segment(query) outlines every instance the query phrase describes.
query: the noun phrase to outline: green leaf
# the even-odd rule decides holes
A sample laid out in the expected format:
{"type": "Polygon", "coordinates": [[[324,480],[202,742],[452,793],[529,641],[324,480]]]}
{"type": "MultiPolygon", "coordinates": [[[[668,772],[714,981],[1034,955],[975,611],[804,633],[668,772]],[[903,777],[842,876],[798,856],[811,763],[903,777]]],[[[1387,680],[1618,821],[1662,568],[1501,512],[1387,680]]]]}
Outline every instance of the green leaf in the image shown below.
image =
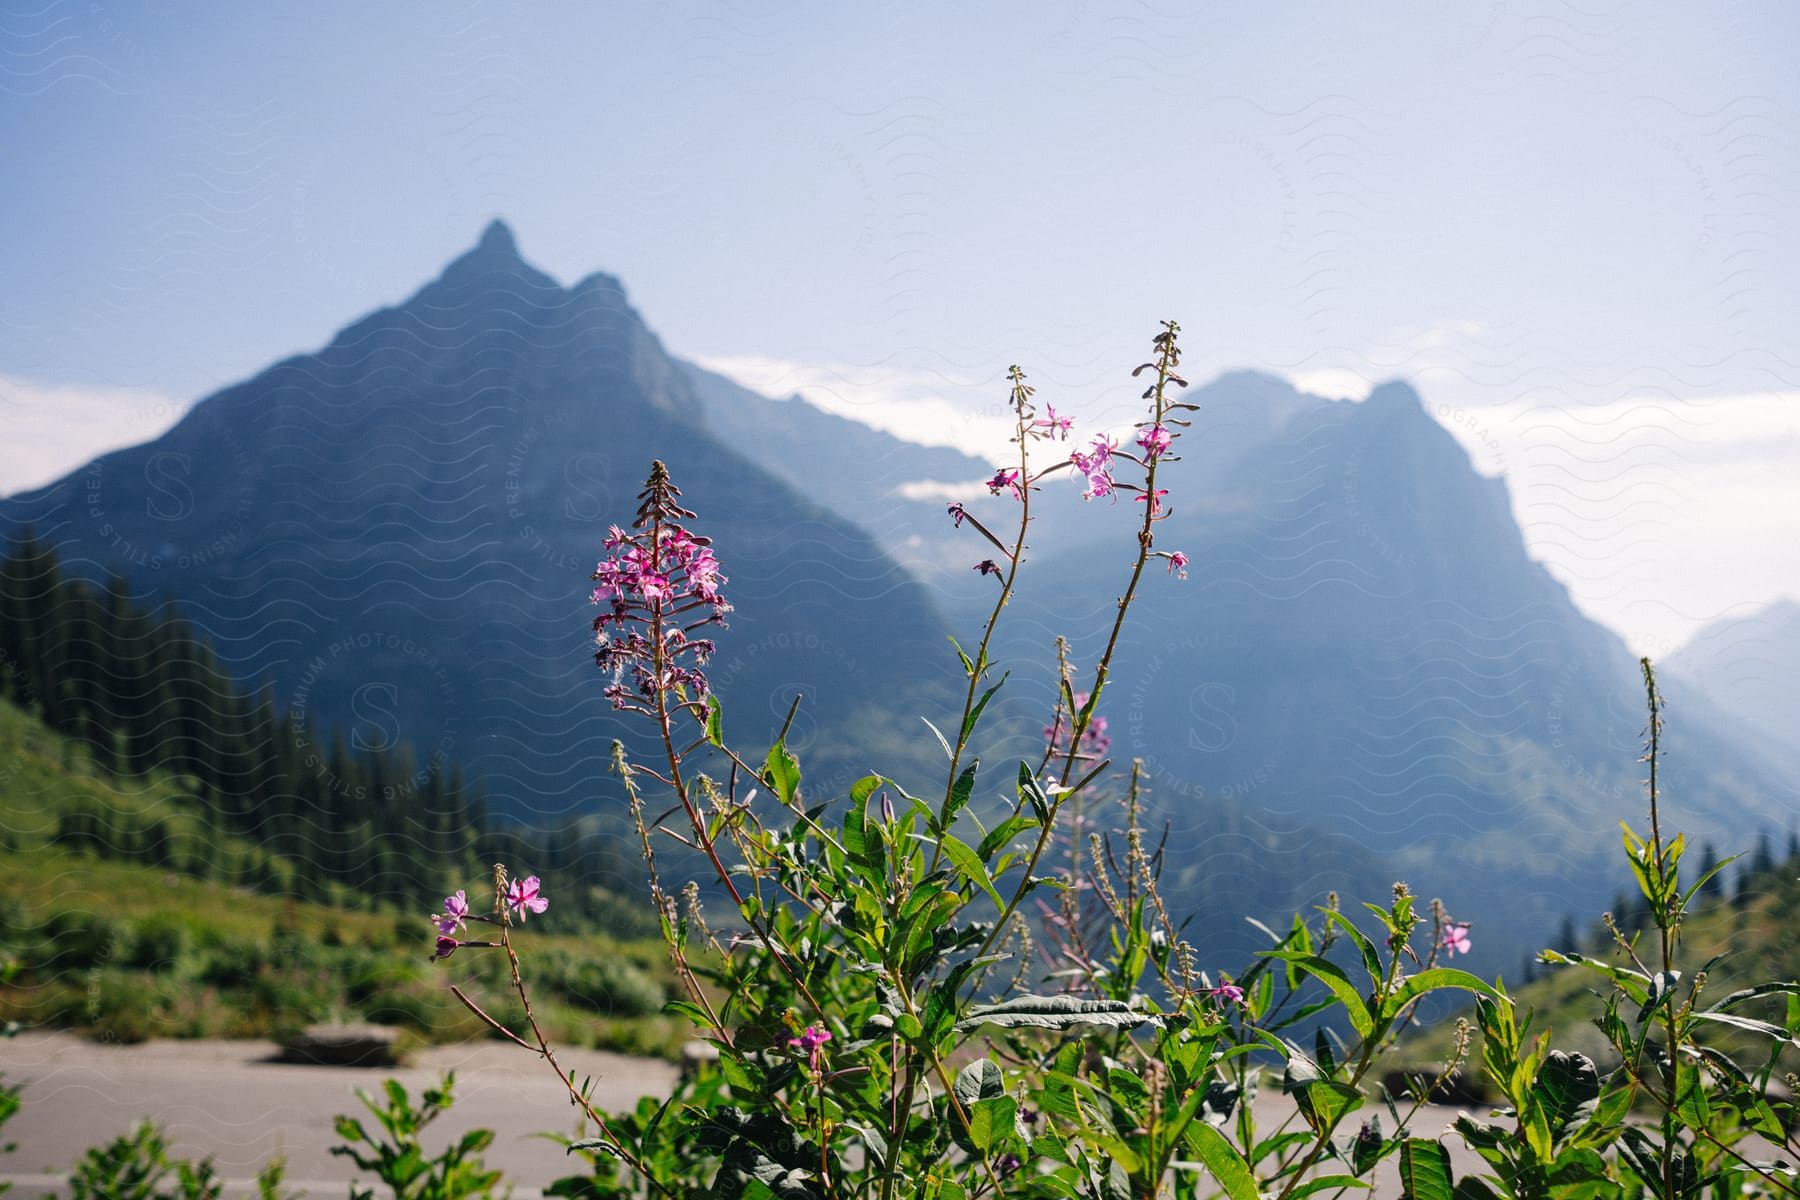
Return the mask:
{"type": "Polygon", "coordinates": [[[707,715],[705,729],[707,739],[714,747],[723,747],[722,720],[722,705],[716,694],[709,692],[707,699],[707,715]]]}
{"type": "Polygon", "coordinates": [[[1585,1122],[1593,1113],[1601,1088],[1599,1073],[1593,1061],[1583,1054],[1553,1050],[1548,1055],[1532,1086],[1540,1101],[1553,1129],[1563,1131],[1585,1122]]]}
{"type": "Polygon", "coordinates": [[[1465,990],[1497,1000],[1504,999],[1503,994],[1492,985],[1469,972],[1454,968],[1439,967],[1425,970],[1407,978],[1383,1006],[1384,1019],[1392,1019],[1410,1001],[1429,992],[1453,988],[1465,990]]]}
{"type": "Polygon", "coordinates": [[[1039,827],[1038,822],[1033,818],[1024,814],[1015,814],[1002,822],[986,834],[976,851],[984,862],[990,860],[995,853],[1007,844],[1022,831],[1039,827]]]}
{"type": "Polygon", "coordinates": [[[1311,1179],[1295,1187],[1289,1194],[1289,1200],[1300,1200],[1304,1197],[1318,1191],[1330,1189],[1353,1188],[1368,1189],[1372,1188],[1372,1184],[1349,1175],[1330,1175],[1311,1179]]]}
{"type": "Polygon", "coordinates": [[[1575,952],[1545,950],[1541,956],[1542,961],[1549,963],[1581,965],[1604,975],[1610,979],[1636,1003],[1643,1004],[1648,998],[1649,976],[1631,969],[1614,965],[1598,959],[1589,958],[1575,952]]]}
{"type": "Polygon", "coordinates": [[[799,761],[787,749],[784,743],[778,742],[769,751],[764,767],[764,780],[786,807],[794,803],[800,781],[799,761]]]}
{"type": "Polygon", "coordinates": [[[1690,1062],[1679,1062],[1676,1067],[1676,1113],[1688,1128],[1698,1130],[1707,1128],[1710,1118],[1710,1107],[1704,1088],[1704,1076],[1696,1065],[1690,1062]]]}
{"type": "Polygon", "coordinates": [[[1800,1047],[1800,1038],[1789,1036],[1786,1030],[1779,1026],[1766,1022],[1733,1014],[1714,1011],[1702,1011],[1691,1014],[1693,1018],[1727,1025],[1768,1036],[1778,1041],[1784,1041],[1800,1047]]]}
{"type": "Polygon", "coordinates": [[[946,830],[955,823],[957,815],[969,804],[975,784],[976,774],[979,768],[978,758],[959,774],[947,798],[946,807],[942,817],[942,825],[946,830]]]}
{"type": "Polygon", "coordinates": [[[852,802],[846,811],[844,819],[842,840],[845,851],[853,861],[862,859],[867,851],[866,816],[866,800],[858,801],[853,798],[852,802]]]}
{"type": "Polygon", "coordinates": [[[1328,1078],[1314,1061],[1292,1042],[1271,1039],[1287,1057],[1282,1083],[1283,1091],[1294,1097],[1303,1117],[1315,1132],[1322,1132],[1335,1126],[1343,1115],[1361,1106],[1363,1098],[1353,1087],[1328,1078]]]}
{"type": "Polygon", "coordinates": [[[1383,972],[1375,946],[1363,932],[1340,911],[1328,908],[1321,908],[1326,919],[1339,925],[1357,946],[1365,968],[1369,974],[1371,987],[1378,985],[1383,977],[1383,972]]]}
{"type": "Polygon", "coordinates": [[[980,858],[975,851],[953,835],[945,834],[940,842],[947,855],[965,877],[985,891],[999,909],[1004,909],[1005,905],[980,858]]]}
{"type": "Polygon", "coordinates": [[[1410,1138],[1402,1144],[1400,1154],[1401,1200],[1452,1200],[1452,1180],[1448,1152],[1438,1141],[1410,1138]]]}
{"type": "Polygon", "coordinates": [[[1002,675],[1001,680],[986,690],[971,709],[961,728],[960,741],[966,743],[981,715],[991,699],[1005,683],[1010,673],[1002,675]]]}
{"type": "Polygon", "coordinates": [[[1017,1103],[1012,1097],[998,1096],[976,1102],[970,1111],[970,1139],[978,1150],[984,1152],[1016,1135],[1017,1123],[1017,1103]]]}
{"type": "Polygon", "coordinates": [[[954,1032],[963,1035],[987,1024],[1006,1028],[1025,1027],[1066,1029],[1085,1024],[1122,1028],[1133,1028],[1144,1024],[1161,1025],[1161,1017],[1133,1008],[1127,1002],[1111,1000],[1088,1000],[1066,995],[1044,996],[1029,995],[1010,999],[997,1004],[972,1006],[967,1017],[955,1023],[954,1032]]]}
{"type": "Polygon", "coordinates": [[[1453,1192],[1454,1200],[1499,1200],[1491,1185],[1479,1176],[1467,1175],[1457,1181],[1453,1192]]]}
{"type": "Polygon", "coordinates": [[[1800,982],[1771,982],[1734,992],[1709,1007],[1708,1011],[1717,1012],[1762,996],[1774,994],[1800,995],[1800,982]]]}
{"type": "Polygon", "coordinates": [[[888,1143],[881,1132],[869,1125],[861,1125],[855,1127],[862,1139],[873,1161],[879,1166],[886,1168],[889,1151],[888,1143]]]}
{"type": "Polygon", "coordinates": [[[1217,1128],[1205,1122],[1191,1122],[1186,1131],[1186,1140],[1196,1155],[1231,1200],[1258,1200],[1259,1194],[1254,1176],[1242,1156],[1217,1128]]]}
{"type": "Polygon", "coordinates": [[[967,676],[972,677],[976,674],[976,665],[964,651],[955,637],[951,635],[948,639],[955,649],[967,676]]]}
{"type": "Polygon", "coordinates": [[[936,737],[945,753],[947,760],[954,761],[955,756],[948,741],[937,727],[928,719],[921,717],[921,719],[936,737]]]}
{"type": "Polygon", "coordinates": [[[1021,761],[1018,768],[1017,791],[1021,800],[1029,804],[1037,818],[1040,827],[1049,823],[1051,814],[1051,807],[1047,796],[1026,762],[1021,761]]]}
{"type": "Polygon", "coordinates": [[[971,1062],[958,1072],[953,1089],[958,1100],[966,1107],[982,1099],[1004,1095],[1005,1090],[1002,1072],[994,1061],[985,1057],[971,1062]]]}
{"type": "Polygon", "coordinates": [[[1364,997],[1341,968],[1320,956],[1293,951],[1263,951],[1262,955],[1283,960],[1295,967],[1312,975],[1326,985],[1343,1005],[1353,1027],[1360,1037],[1368,1038],[1374,1030],[1374,1020],[1371,1014],[1369,1000],[1364,997]]]}
{"type": "Polygon", "coordinates": [[[1677,990],[1681,977],[1681,972],[1674,970],[1665,972],[1660,970],[1651,975],[1647,996],[1640,1009],[1637,1018],[1640,1025],[1649,1020],[1664,1003],[1671,1002],[1677,990]]]}

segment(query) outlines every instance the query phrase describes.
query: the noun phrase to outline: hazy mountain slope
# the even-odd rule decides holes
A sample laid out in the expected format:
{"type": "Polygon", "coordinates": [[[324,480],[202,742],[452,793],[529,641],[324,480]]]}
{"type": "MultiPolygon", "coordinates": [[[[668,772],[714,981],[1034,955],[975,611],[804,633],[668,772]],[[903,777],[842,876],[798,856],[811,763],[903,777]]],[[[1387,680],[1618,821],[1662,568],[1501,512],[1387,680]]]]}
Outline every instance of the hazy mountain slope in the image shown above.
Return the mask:
{"type": "MultiPolygon", "coordinates": [[[[1137,622],[1125,636],[1106,710],[1119,737],[1113,757],[1142,756],[1163,783],[1152,802],[1173,821],[1192,880],[1247,869],[1237,846],[1209,843],[1223,804],[1292,831],[1261,858],[1268,879],[1299,878],[1309,861],[1307,829],[1327,831],[1388,857],[1419,892],[1442,896],[1461,917],[1504,909],[1513,937],[1537,937],[1562,912],[1601,901],[1594,864],[1616,846],[1616,820],[1640,814],[1642,691],[1635,661],[1618,638],[1579,614],[1558,582],[1528,556],[1500,481],[1479,476],[1453,438],[1430,419],[1408,386],[1381,387],[1364,403],[1316,404],[1297,413],[1210,484],[1194,478],[1195,461],[1179,464],[1170,482],[1175,516],[1159,528],[1157,547],[1187,551],[1194,564],[1185,584],[1157,572],[1147,578],[1137,622]]],[[[1701,698],[1673,683],[1664,775],[1682,826],[1734,848],[1794,811],[1795,791],[1754,742],[1735,735],[1701,698]]],[[[1029,571],[1015,652],[1059,629],[1084,630],[1076,657],[1090,661],[1128,566],[1130,544],[1122,537],[1108,550],[1047,556],[1029,571]]],[[[1097,516],[1128,525],[1137,514],[1123,503],[1097,516]]],[[[1510,956],[1513,946],[1490,938],[1489,950],[1510,956]]]]}
{"type": "Polygon", "coordinates": [[[1800,603],[1783,599],[1745,617],[1725,619],[1705,627],[1667,661],[1669,675],[1691,686],[1730,718],[1763,735],[1782,757],[1786,769],[1800,775],[1800,692],[1793,684],[1800,675],[1800,603]]]}
{"type": "Polygon", "coordinates": [[[819,778],[860,773],[881,749],[910,747],[923,660],[940,661],[944,629],[929,597],[863,533],[812,503],[704,430],[694,389],[608,276],[594,275],[567,289],[521,260],[509,230],[495,222],[475,247],[404,303],[365,316],[316,353],[292,357],[203,401],[158,441],[108,455],[50,486],[0,502],[0,531],[29,523],[61,549],[71,569],[121,569],[137,587],[175,596],[242,678],[269,676],[306,722],[347,727],[370,748],[410,737],[428,757],[460,762],[486,783],[495,808],[522,814],[589,806],[605,790],[609,743],[623,729],[602,700],[590,653],[588,581],[608,523],[629,523],[651,458],[664,458],[726,566],[735,612],[710,673],[727,698],[733,727],[752,740],[771,731],[796,689],[812,696],[794,734],[819,778]]]}
{"type": "Polygon", "coordinates": [[[994,467],[984,461],[949,448],[923,446],[893,436],[856,421],[825,412],[798,396],[774,400],[696,365],[680,363],[702,406],[706,428],[800,493],[870,533],[891,556],[923,579],[962,563],[945,531],[945,493],[924,485],[966,485],[990,476],[994,467]]]}

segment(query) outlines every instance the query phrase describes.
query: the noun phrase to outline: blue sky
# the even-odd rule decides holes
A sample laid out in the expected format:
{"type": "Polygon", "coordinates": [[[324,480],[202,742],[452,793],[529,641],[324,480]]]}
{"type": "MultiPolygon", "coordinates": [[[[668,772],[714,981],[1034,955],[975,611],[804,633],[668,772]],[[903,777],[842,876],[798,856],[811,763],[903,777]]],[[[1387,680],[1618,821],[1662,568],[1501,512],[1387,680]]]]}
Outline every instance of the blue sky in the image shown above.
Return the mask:
{"type": "Polygon", "coordinates": [[[616,274],[673,351],[903,432],[978,448],[990,436],[1008,362],[1026,363],[1043,392],[1093,420],[1121,419],[1132,394],[1124,379],[1160,317],[1183,320],[1192,376],[1241,365],[1273,370],[1335,395],[1404,375],[1485,470],[1506,472],[1530,543],[1588,609],[1645,650],[1662,654],[1704,621],[1800,589],[1800,227],[1791,218],[1800,185],[1800,9],[1780,4],[1465,3],[1124,5],[172,5],[0,1],[0,222],[0,492],[58,475],[103,449],[159,432],[191,401],[404,296],[504,215],[530,259],[568,281],[597,269],[616,274]]]}

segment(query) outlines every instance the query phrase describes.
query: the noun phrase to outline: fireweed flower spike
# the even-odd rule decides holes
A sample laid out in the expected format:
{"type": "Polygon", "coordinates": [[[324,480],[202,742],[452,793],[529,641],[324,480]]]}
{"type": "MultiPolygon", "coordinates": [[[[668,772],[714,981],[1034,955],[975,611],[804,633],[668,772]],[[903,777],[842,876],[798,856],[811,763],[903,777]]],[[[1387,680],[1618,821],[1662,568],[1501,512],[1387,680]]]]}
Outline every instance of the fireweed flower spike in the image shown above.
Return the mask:
{"type": "Polygon", "coordinates": [[[514,880],[509,887],[506,896],[506,903],[517,915],[520,921],[524,921],[529,913],[542,913],[547,909],[548,901],[539,894],[540,882],[539,877],[531,876],[521,880],[514,880]]]}
{"type": "Polygon", "coordinates": [[[707,538],[694,535],[680,523],[696,516],[679,505],[680,490],[671,482],[664,464],[657,460],[646,483],[633,533],[612,526],[603,544],[607,554],[594,571],[593,602],[607,609],[594,620],[596,664],[613,676],[604,693],[618,709],[648,713],[657,695],[676,691],[685,697],[704,697],[710,688],[701,669],[714,650],[713,641],[692,635],[708,625],[724,626],[724,615],[732,610],[720,591],[727,580],[707,538]],[[662,666],[657,666],[660,645],[662,666]]]}
{"type": "MultiPolygon", "coordinates": [[[[1112,742],[1108,731],[1109,725],[1106,716],[1094,715],[1082,735],[1079,757],[1097,759],[1104,757],[1112,742]]],[[[1068,722],[1068,714],[1059,711],[1052,725],[1044,728],[1043,733],[1054,757],[1064,757],[1068,752],[1068,745],[1072,727],[1068,722]]],[[[1090,693],[1083,692],[1074,696],[1077,709],[1086,705],[1090,693]]]]}

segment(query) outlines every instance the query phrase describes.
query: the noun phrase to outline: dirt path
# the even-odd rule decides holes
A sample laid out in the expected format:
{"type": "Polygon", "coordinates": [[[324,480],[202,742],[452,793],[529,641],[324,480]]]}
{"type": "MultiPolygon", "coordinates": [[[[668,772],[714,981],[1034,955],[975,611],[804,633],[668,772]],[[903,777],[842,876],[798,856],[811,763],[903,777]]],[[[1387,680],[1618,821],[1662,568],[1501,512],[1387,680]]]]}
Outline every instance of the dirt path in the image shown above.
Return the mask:
{"type": "MultiPolygon", "coordinates": [[[[6,1200],[33,1200],[62,1193],[67,1172],[87,1148],[124,1132],[135,1119],[150,1117],[162,1125],[177,1156],[214,1158],[231,1200],[253,1194],[248,1185],[261,1165],[279,1153],[288,1159],[289,1186],[308,1200],[345,1200],[355,1166],[348,1159],[332,1156],[334,1113],[365,1114],[352,1094],[357,1086],[376,1090],[387,1077],[399,1078],[415,1096],[447,1071],[457,1072],[456,1105],[428,1131],[427,1148],[434,1151],[473,1126],[495,1129],[497,1139],[485,1158],[515,1186],[515,1200],[537,1200],[544,1185],[577,1167],[552,1143],[534,1135],[575,1130],[575,1113],[540,1059],[498,1042],[427,1049],[408,1068],[390,1071],[289,1065],[270,1062],[276,1046],[266,1042],[155,1042],[133,1047],[106,1046],[63,1033],[33,1033],[0,1043],[0,1074],[23,1089],[23,1108],[4,1133],[20,1149],[0,1159],[0,1181],[18,1185],[6,1200]]],[[[580,1074],[594,1076],[596,1101],[603,1110],[627,1109],[643,1096],[666,1094],[676,1074],[668,1063],[572,1049],[558,1055],[580,1074]]],[[[1435,1137],[1455,1118],[1454,1110],[1430,1108],[1412,1124],[1416,1136],[1435,1137]]],[[[1259,1120],[1278,1121],[1285,1104],[1278,1093],[1259,1099],[1259,1120]]],[[[1476,1166],[1457,1146],[1458,1173],[1476,1166]]],[[[1383,1179],[1372,1195],[1395,1194],[1383,1179]]]]}
{"type": "MultiPolygon", "coordinates": [[[[23,1107],[3,1133],[20,1148],[0,1161],[0,1179],[19,1182],[8,1200],[26,1200],[58,1194],[66,1173],[88,1147],[124,1132],[136,1118],[150,1117],[162,1125],[177,1156],[213,1156],[221,1178],[247,1183],[271,1156],[285,1155],[293,1188],[308,1198],[343,1200],[356,1168],[347,1158],[331,1156],[333,1114],[367,1115],[352,1093],[357,1086],[377,1090],[389,1076],[400,1079],[415,1096],[449,1070],[457,1073],[455,1106],[428,1130],[427,1146],[434,1151],[472,1127],[494,1128],[497,1139],[485,1159],[516,1183],[516,1200],[532,1200],[543,1185],[577,1167],[555,1144],[533,1136],[551,1130],[574,1132],[576,1114],[548,1068],[526,1051],[496,1042],[430,1049],[417,1055],[411,1067],[391,1071],[273,1064],[274,1043],[209,1041],[157,1042],[128,1047],[102,1045],[63,1033],[33,1033],[0,1043],[0,1073],[23,1090],[23,1107]]],[[[595,1098],[602,1111],[629,1108],[643,1095],[667,1094],[675,1069],[662,1062],[572,1049],[558,1054],[567,1066],[596,1080],[595,1098]]],[[[235,1187],[229,1197],[253,1194],[235,1187]]]]}

